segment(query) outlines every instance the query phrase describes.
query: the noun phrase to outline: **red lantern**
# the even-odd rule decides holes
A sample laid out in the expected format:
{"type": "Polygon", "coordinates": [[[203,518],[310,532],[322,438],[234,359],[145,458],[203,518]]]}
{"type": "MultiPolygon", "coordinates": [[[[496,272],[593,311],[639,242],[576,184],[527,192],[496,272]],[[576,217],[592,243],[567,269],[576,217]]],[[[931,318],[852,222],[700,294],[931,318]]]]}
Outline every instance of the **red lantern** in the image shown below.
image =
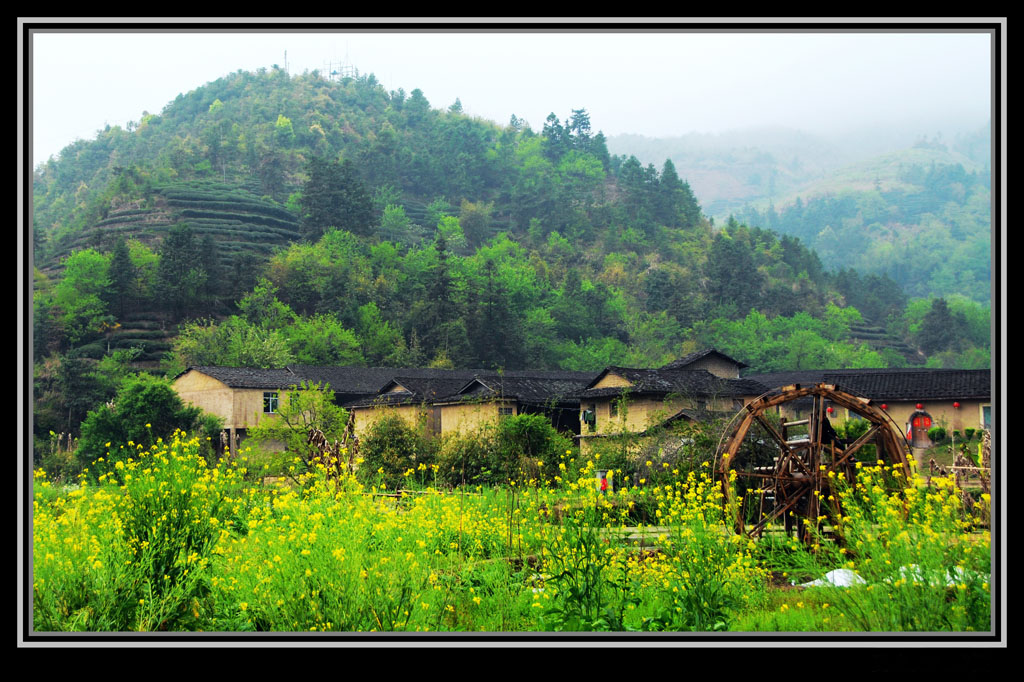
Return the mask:
{"type": "Polygon", "coordinates": [[[881,406],[881,407],[883,410],[887,410],[888,405],[883,403],[881,406]]]}
{"type": "Polygon", "coordinates": [[[833,406],[832,408],[831,406],[827,408],[827,412],[830,414],[832,414],[834,410],[833,411],[833,406]]]}
{"type": "Polygon", "coordinates": [[[923,409],[923,404],[919,403],[918,403],[915,405],[916,409],[920,410],[923,409]]]}
{"type": "Polygon", "coordinates": [[[953,405],[954,408],[959,409],[960,407],[960,403],[958,402],[954,402],[953,405]]]}

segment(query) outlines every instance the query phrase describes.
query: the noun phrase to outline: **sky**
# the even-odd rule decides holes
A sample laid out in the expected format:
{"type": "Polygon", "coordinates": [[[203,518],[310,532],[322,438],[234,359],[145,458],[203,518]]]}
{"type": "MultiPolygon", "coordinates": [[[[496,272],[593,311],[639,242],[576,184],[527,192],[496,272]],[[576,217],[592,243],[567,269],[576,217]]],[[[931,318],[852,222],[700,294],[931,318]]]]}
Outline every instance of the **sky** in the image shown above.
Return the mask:
{"type": "Polygon", "coordinates": [[[514,113],[539,131],[550,112],[565,121],[573,109],[587,109],[593,129],[612,135],[629,133],[666,137],[778,125],[821,134],[878,124],[920,126],[923,135],[953,125],[975,130],[990,121],[992,45],[989,32],[976,31],[852,32],[838,24],[835,31],[795,32],[793,25],[774,32],[640,31],[626,29],[579,31],[473,31],[457,33],[447,29],[411,31],[288,31],[283,28],[170,32],[161,30],[33,32],[31,57],[33,166],[77,139],[90,139],[107,124],[121,126],[161,110],[177,96],[234,71],[284,66],[293,74],[344,64],[374,75],[388,90],[420,88],[434,108],[447,107],[459,98],[465,113],[505,124],[514,113]]]}

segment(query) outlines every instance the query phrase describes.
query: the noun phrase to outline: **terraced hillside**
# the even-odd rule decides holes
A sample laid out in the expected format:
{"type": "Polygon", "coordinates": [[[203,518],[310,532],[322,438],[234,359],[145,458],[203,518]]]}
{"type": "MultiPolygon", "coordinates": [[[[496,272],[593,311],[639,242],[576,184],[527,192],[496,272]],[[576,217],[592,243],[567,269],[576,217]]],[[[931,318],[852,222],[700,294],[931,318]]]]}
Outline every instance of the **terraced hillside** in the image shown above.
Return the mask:
{"type": "Polygon", "coordinates": [[[883,327],[865,325],[851,325],[850,332],[850,341],[855,344],[865,343],[873,350],[881,352],[886,349],[890,349],[903,356],[910,365],[924,364],[925,356],[897,337],[889,334],[883,327]]]}
{"type": "Polygon", "coordinates": [[[168,325],[166,321],[158,312],[142,312],[128,315],[102,338],[77,348],[78,356],[98,360],[112,351],[136,348],[138,352],[132,359],[132,366],[137,369],[157,369],[162,358],[171,348],[173,338],[177,331],[176,325],[168,325]]]}
{"type": "Polygon", "coordinates": [[[277,202],[256,195],[242,187],[200,180],[190,182],[170,183],[156,187],[145,197],[120,203],[107,210],[105,217],[52,251],[47,262],[40,267],[44,270],[55,268],[61,259],[77,249],[112,245],[118,238],[135,239],[156,249],[171,226],[187,223],[199,239],[210,235],[216,244],[221,263],[227,265],[236,254],[247,252],[265,259],[276,248],[299,238],[297,218],[277,202]]]}

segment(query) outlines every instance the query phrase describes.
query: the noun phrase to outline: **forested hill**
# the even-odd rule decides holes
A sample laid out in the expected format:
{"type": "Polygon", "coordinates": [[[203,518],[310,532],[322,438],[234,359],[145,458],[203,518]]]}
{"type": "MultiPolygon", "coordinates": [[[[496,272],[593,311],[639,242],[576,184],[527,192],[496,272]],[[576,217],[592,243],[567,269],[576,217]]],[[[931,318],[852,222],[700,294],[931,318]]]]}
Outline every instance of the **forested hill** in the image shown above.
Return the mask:
{"type": "Polygon", "coordinates": [[[608,143],[612,152],[636,154],[643,162],[670,158],[691,186],[707,213],[723,220],[731,214],[745,223],[796,237],[816,251],[827,269],[855,268],[863,274],[884,274],[898,283],[907,295],[926,298],[959,295],[986,305],[990,299],[991,257],[991,125],[943,139],[940,134],[924,137],[921,130],[868,128],[825,136],[778,128],[769,128],[662,139],[630,135],[612,136],[608,143]]]}
{"type": "MultiPolygon", "coordinates": [[[[110,391],[89,379],[98,361],[108,378],[143,362],[172,374],[188,364],[270,366],[299,363],[599,370],[607,365],[658,366],[697,348],[716,346],[761,371],[815,367],[880,366],[924,361],[920,348],[947,364],[963,363],[976,342],[921,335],[931,302],[910,310],[900,289],[887,277],[862,278],[857,272],[829,273],[799,239],[733,222],[712,226],[672,162],[643,165],[634,157],[612,156],[582,107],[562,119],[552,113],[539,132],[514,116],[506,126],[465,116],[459,102],[434,109],[420,90],[387,92],[371,75],[331,82],[314,72],[296,76],[274,69],[235,73],[180,96],[158,114],[144,113],[138,123],[102,130],[94,140],[76,142],[37,169],[34,185],[36,283],[34,314],[38,401],[68,420],[110,391]],[[858,309],[870,310],[868,328],[858,309]]],[[[978,317],[952,299],[941,309],[966,330],[978,317]]]]}

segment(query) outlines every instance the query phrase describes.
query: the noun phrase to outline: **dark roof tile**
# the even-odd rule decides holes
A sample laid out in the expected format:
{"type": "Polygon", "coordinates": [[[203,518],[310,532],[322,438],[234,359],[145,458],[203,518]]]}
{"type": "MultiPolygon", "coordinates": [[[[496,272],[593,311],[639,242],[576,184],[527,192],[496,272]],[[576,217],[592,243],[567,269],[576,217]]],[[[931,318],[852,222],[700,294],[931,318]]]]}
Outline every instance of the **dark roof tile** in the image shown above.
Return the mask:
{"type": "MultiPolygon", "coordinates": [[[[577,395],[582,399],[620,395],[624,390],[631,395],[644,394],[666,395],[677,394],[688,396],[751,396],[760,395],[769,389],[760,383],[747,379],[723,379],[712,374],[706,370],[648,369],[609,367],[598,378],[608,373],[612,373],[627,379],[633,385],[629,387],[588,388],[577,395]]],[[[596,378],[590,385],[597,383],[596,378]]]]}
{"type": "Polygon", "coordinates": [[[682,369],[703,358],[709,355],[715,355],[727,361],[736,364],[740,369],[748,367],[748,365],[729,356],[715,349],[711,348],[692,353],[669,363],[663,366],[661,369],[682,369]]]}
{"type": "Polygon", "coordinates": [[[191,366],[185,371],[194,370],[201,372],[222,382],[231,388],[282,389],[299,383],[299,379],[287,369],[272,369],[202,366],[191,366]]]}
{"type": "Polygon", "coordinates": [[[990,370],[954,370],[915,368],[908,369],[888,368],[876,369],[814,370],[750,375],[744,378],[756,381],[773,389],[794,384],[809,385],[817,383],[835,384],[839,389],[876,400],[930,400],[983,399],[990,398],[992,389],[990,370]]]}

